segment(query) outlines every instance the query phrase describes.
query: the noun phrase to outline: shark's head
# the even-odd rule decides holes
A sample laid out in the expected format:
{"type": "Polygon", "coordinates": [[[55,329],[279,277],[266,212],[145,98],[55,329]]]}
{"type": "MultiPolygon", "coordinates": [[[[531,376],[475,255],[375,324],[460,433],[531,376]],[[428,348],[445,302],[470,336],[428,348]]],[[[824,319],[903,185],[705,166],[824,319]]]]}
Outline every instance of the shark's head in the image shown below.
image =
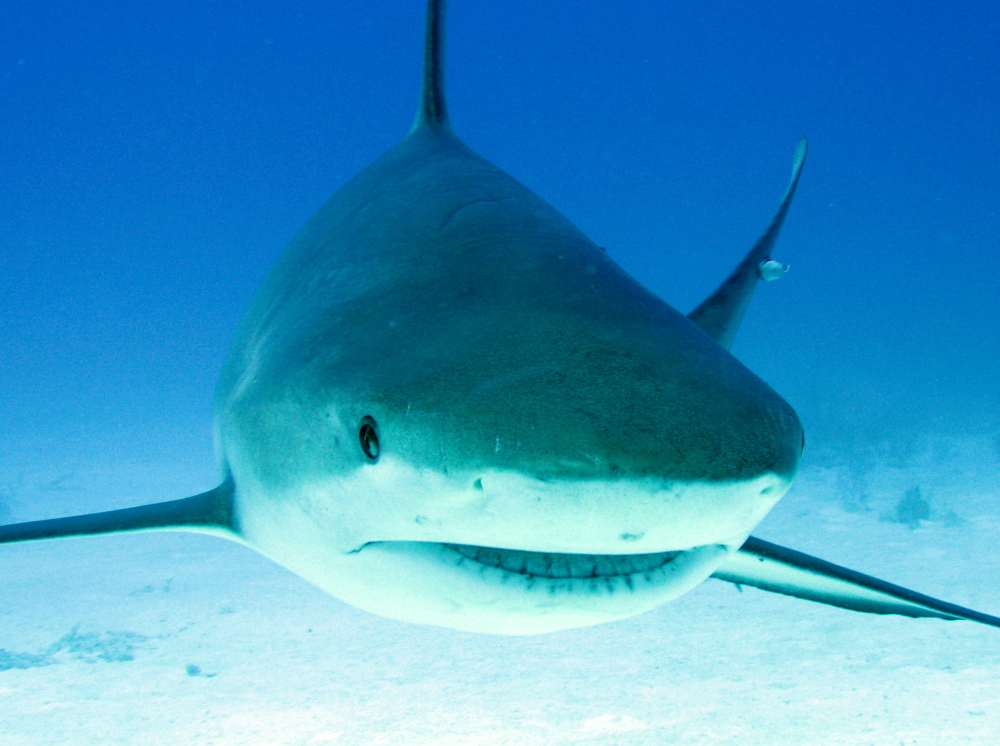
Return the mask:
{"type": "Polygon", "coordinates": [[[802,428],[791,406],[691,321],[639,285],[553,208],[446,132],[420,129],[338,192],[295,239],[261,290],[245,322],[219,388],[218,427],[220,450],[235,480],[238,528],[248,543],[345,601],[390,617],[476,631],[529,634],[631,616],[677,596],[705,579],[741,542],[789,487],[802,447],[802,428]]]}

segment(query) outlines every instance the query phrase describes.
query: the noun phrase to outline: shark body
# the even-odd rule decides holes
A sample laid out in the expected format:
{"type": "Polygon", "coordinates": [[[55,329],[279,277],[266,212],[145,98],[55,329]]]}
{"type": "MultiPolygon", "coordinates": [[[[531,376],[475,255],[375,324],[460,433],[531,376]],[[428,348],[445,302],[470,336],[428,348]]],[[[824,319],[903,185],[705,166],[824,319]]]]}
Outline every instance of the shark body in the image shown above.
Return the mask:
{"type": "Polygon", "coordinates": [[[203,531],[244,543],[349,603],[391,618],[481,632],[512,634],[539,633],[627,617],[656,607],[712,577],[860,611],[968,619],[1000,627],[999,619],[928,597],[750,536],[751,531],[790,487],[804,446],[801,423],[790,405],[728,352],[757,282],[782,273],[770,255],[796,189],[806,154],[804,139],[796,150],[791,183],[769,228],[720,288],[687,317],[642,287],[554,208],[461,142],[448,123],[442,83],[442,3],[429,0],[422,101],[409,136],[340,189],[293,239],[256,294],[224,367],[216,393],[216,448],[225,479],[203,495],[129,509],[0,527],[0,543],[141,530],[203,531]]]}

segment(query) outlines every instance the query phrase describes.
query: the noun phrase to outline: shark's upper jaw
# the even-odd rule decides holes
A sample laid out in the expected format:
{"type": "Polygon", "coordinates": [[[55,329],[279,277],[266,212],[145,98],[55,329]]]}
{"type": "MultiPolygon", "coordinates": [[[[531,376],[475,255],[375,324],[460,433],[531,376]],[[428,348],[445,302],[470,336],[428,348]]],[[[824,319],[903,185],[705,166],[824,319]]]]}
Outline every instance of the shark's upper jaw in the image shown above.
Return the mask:
{"type": "Polygon", "coordinates": [[[632,555],[685,550],[711,544],[738,545],[786,492],[791,480],[768,472],[752,479],[722,482],[674,481],[652,476],[627,478],[554,480],[508,470],[443,471],[416,466],[387,454],[376,463],[327,480],[316,480],[300,486],[294,502],[302,504],[345,554],[377,542],[427,542],[557,554],[632,555]]]}

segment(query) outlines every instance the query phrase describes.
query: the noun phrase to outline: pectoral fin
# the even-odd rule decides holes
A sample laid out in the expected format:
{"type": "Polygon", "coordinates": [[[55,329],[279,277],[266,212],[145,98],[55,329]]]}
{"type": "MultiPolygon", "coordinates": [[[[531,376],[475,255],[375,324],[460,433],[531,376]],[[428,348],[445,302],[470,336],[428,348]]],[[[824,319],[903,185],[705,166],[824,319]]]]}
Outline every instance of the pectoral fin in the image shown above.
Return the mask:
{"type": "Polygon", "coordinates": [[[1000,628],[1000,618],[948,603],[773,543],[750,537],[744,544],[712,577],[739,585],[747,585],[778,593],[861,612],[947,619],[964,619],[1000,628]]]}
{"type": "Polygon", "coordinates": [[[233,484],[228,478],[217,488],[188,498],[104,512],[0,526],[0,544],[91,535],[157,530],[170,530],[206,533],[237,539],[232,518],[233,484]]]}

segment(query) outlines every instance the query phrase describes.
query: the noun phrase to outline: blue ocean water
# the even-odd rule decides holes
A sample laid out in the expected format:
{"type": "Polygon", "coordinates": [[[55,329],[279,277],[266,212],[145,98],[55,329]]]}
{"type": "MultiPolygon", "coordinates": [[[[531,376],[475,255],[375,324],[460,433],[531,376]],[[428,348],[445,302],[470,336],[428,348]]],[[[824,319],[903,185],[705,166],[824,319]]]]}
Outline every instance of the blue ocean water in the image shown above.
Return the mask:
{"type": "MultiPolygon", "coordinates": [[[[447,31],[447,89],[453,124],[466,142],[557,207],[645,285],[686,313],[716,286],[761,232],[785,186],[795,143],[805,133],[812,146],[803,181],[774,256],[793,268],[781,281],[760,287],[733,352],[790,401],[804,420],[809,446],[804,468],[846,469],[848,482],[878,465],[944,470],[957,520],[982,510],[961,503],[962,475],[995,492],[1000,438],[1000,312],[996,302],[1000,270],[1000,152],[995,141],[1000,112],[1000,7],[993,3],[837,3],[489,2],[450,1],[447,31]]],[[[317,3],[39,2],[7,6],[0,35],[0,488],[5,515],[23,519],[185,496],[212,486],[217,475],[211,443],[211,396],[221,363],[249,297],[288,239],[338,186],[398,141],[410,127],[417,100],[424,9],[421,0],[317,3]]],[[[844,489],[876,494],[879,475],[844,489]]],[[[920,482],[933,503],[935,484],[920,482]]]]}
{"type": "MultiPolygon", "coordinates": [[[[777,252],[794,273],[759,293],[735,351],[797,407],[817,447],[829,433],[866,428],[874,438],[927,429],[998,430],[999,315],[993,305],[1000,268],[996,190],[1000,168],[995,142],[1000,66],[994,48],[999,12],[994,4],[788,3],[692,5],[639,1],[625,5],[516,2],[450,4],[447,81],[453,122],[468,143],[562,210],[639,279],[682,311],[690,310],[728,270],[765,224],[784,185],[794,141],[806,133],[812,148],[805,179],[777,252]]],[[[120,433],[147,451],[208,437],[210,391],[233,329],[253,289],[289,237],[334,189],[406,134],[416,103],[423,3],[394,2],[277,4],[80,2],[68,7],[39,1],[10,7],[3,27],[2,166],[2,385],[7,394],[0,421],[8,443],[26,436],[85,446],[101,433],[120,433]]]]}

